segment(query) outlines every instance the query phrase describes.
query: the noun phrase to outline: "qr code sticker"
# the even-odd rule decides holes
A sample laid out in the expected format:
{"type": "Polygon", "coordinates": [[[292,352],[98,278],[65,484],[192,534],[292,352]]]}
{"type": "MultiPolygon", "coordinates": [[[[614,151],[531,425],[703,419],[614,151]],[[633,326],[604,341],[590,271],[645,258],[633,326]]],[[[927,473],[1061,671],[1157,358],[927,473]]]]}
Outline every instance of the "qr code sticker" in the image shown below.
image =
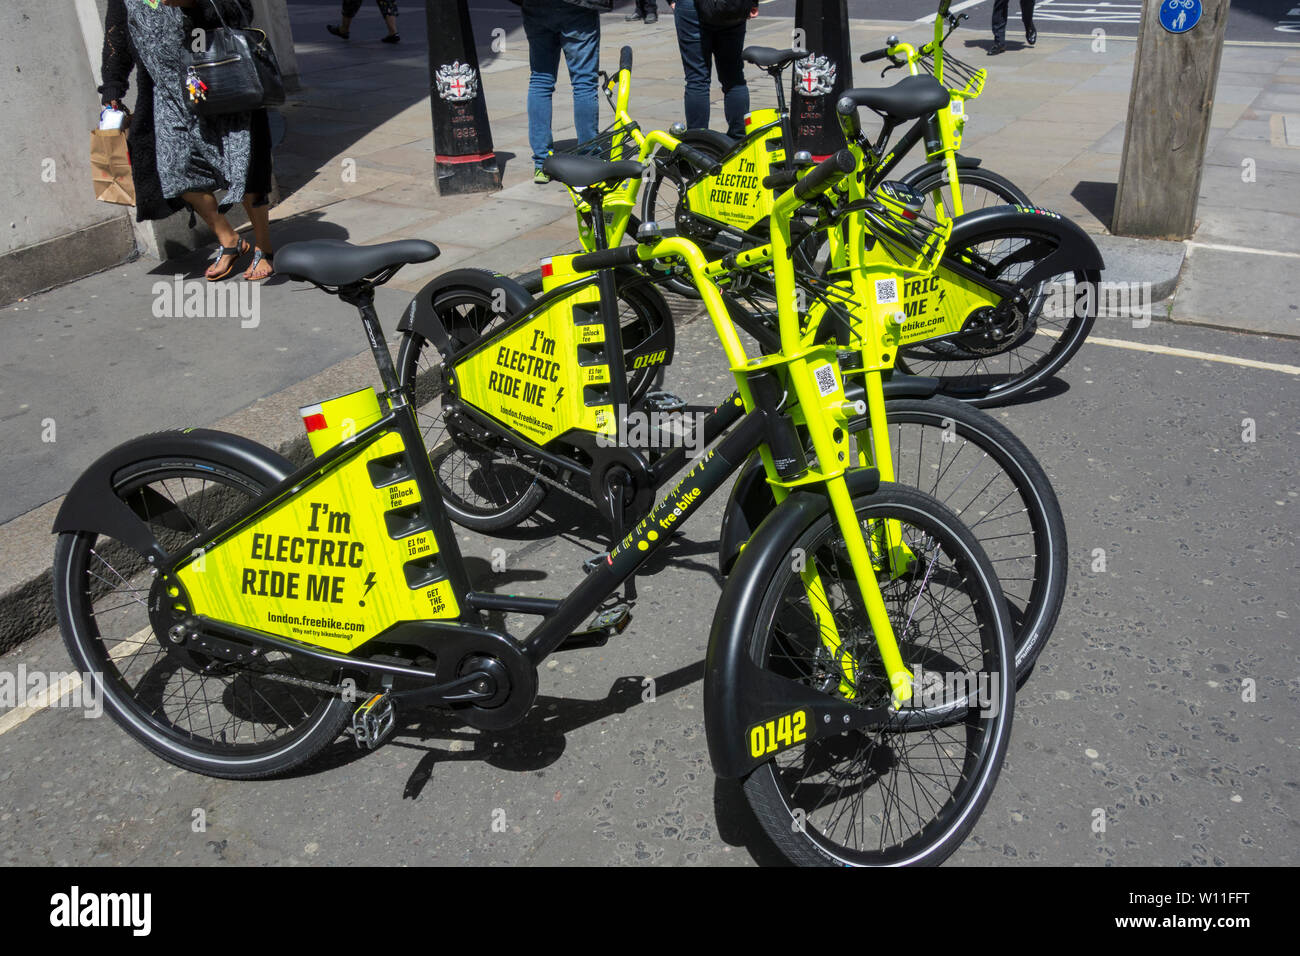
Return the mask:
{"type": "Polygon", "coordinates": [[[828,363],[820,366],[814,369],[815,378],[821,395],[826,396],[836,392],[838,388],[833,366],[828,363]]]}
{"type": "Polygon", "coordinates": [[[887,279],[879,279],[875,281],[876,300],[878,304],[895,304],[899,302],[899,297],[897,279],[893,278],[887,279]]]}
{"type": "Polygon", "coordinates": [[[961,115],[963,112],[963,105],[962,101],[958,99],[954,99],[950,104],[950,112],[954,115],[961,115]]]}

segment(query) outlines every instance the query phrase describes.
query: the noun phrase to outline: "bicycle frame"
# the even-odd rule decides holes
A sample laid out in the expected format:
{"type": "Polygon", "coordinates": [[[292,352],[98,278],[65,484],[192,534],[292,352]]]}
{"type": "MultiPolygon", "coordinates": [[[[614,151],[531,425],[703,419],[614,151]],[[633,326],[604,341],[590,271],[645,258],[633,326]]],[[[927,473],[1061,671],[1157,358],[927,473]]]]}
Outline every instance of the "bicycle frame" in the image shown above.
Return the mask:
{"type": "MultiPolygon", "coordinates": [[[[542,619],[516,649],[535,664],[557,648],[660,548],[757,449],[778,502],[808,486],[823,486],[854,566],[857,583],[892,687],[894,707],[912,698],[912,676],[903,663],[854,505],[848,463],[848,440],[842,428],[852,410],[847,408],[834,345],[809,345],[800,340],[797,316],[783,309],[779,333],[786,352],[752,360],[747,355],[699,247],[681,237],[636,247],[639,259],[682,258],[698,284],[733,373],[744,414],[713,448],[700,455],[686,474],[563,601],[477,593],[470,589],[455,536],[450,530],[407,387],[399,384],[373,307],[373,288],[354,290],[343,297],[358,306],[386,392],[380,419],[275,485],[254,503],[180,550],[159,570],[169,584],[173,609],[190,613],[194,628],[219,640],[225,638],[301,654],[349,668],[364,662],[364,670],[426,682],[444,675],[384,661],[369,661],[356,653],[372,640],[384,645],[396,632],[423,624],[427,636],[448,640],[458,633],[479,638],[492,635],[483,629],[483,610],[504,610],[541,616],[542,619]],[[234,596],[235,563],[245,562],[245,545],[269,520],[318,493],[327,479],[364,460],[365,473],[378,491],[395,485],[379,481],[371,464],[379,458],[399,475],[397,484],[416,493],[402,495],[400,508],[384,512],[388,534],[397,553],[410,546],[411,538],[432,532],[421,560],[435,554],[442,613],[400,619],[372,635],[364,632],[358,641],[303,632],[297,639],[269,633],[249,622],[262,616],[290,613],[272,596],[272,604],[245,588],[234,596]],[[219,600],[225,582],[226,597],[252,607],[239,621],[209,614],[206,602],[230,608],[230,601],[219,600]],[[820,464],[809,469],[795,423],[805,426],[820,464]],[[397,525],[387,515],[401,510],[409,523],[397,525]],[[187,592],[192,589],[203,599],[194,602],[187,592]]],[[[841,690],[850,700],[857,666],[851,655],[842,652],[837,626],[831,615],[818,613],[824,644],[841,664],[841,690]]],[[[800,203],[791,189],[773,205],[774,249],[789,248],[789,216],[800,203]]],[[[802,575],[813,608],[829,608],[823,586],[814,567],[802,575]]],[[[342,576],[330,596],[337,604],[355,597],[358,583],[342,576]]],[[[793,300],[793,269],[777,269],[779,285],[793,300]]],[[[333,502],[312,502],[311,514],[339,513],[333,502]]],[[[338,534],[347,531],[342,522],[330,528],[338,534]]]]}

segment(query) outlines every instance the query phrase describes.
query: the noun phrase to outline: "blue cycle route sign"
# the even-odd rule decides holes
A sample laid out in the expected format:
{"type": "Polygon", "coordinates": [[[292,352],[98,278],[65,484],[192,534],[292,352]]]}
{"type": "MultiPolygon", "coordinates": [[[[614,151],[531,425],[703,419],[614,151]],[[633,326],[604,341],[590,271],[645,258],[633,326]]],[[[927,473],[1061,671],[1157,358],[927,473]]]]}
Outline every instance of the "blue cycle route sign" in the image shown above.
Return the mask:
{"type": "Polygon", "coordinates": [[[1160,0],[1159,18],[1162,26],[1166,31],[1176,34],[1186,33],[1195,27],[1201,18],[1202,12],[1202,5],[1201,0],[1160,0]]]}

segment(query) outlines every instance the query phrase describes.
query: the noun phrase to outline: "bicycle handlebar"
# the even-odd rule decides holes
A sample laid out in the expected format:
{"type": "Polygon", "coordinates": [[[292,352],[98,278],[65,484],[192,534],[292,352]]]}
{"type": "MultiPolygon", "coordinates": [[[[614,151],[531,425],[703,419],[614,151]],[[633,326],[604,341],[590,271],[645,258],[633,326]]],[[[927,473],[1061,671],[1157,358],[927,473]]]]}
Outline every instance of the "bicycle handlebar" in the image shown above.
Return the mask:
{"type": "Polygon", "coordinates": [[[794,188],[794,196],[801,201],[808,201],[835,184],[846,175],[856,170],[856,159],[848,149],[841,149],[824,160],[798,181],[794,188]]]}
{"type": "Polygon", "coordinates": [[[707,156],[684,143],[676,147],[673,156],[684,160],[699,171],[709,175],[717,175],[721,170],[721,164],[713,158],[707,156]]]}
{"type": "Polygon", "coordinates": [[[632,68],[633,58],[633,52],[630,46],[625,45],[620,49],[619,71],[628,70],[629,72],[632,68]]]}
{"type": "Polygon", "coordinates": [[[889,55],[889,48],[885,47],[861,55],[859,62],[866,63],[885,58],[889,55]]]}
{"type": "Polygon", "coordinates": [[[798,181],[798,173],[794,170],[777,170],[764,177],[762,184],[763,188],[777,191],[787,189],[798,181]]]}
{"type": "Polygon", "coordinates": [[[575,256],[572,261],[572,267],[575,271],[586,272],[625,265],[632,265],[638,263],[640,259],[637,245],[626,245],[610,249],[600,250],[575,256]]]}

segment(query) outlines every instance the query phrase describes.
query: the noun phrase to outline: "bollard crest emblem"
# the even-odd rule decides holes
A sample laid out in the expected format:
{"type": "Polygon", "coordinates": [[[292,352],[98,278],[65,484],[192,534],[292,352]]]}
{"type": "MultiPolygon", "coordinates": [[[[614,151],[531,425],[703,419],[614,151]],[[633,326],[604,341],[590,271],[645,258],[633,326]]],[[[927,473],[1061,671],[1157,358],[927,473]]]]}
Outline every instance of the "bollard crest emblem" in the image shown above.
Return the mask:
{"type": "Polygon", "coordinates": [[[439,97],[450,102],[466,102],[472,100],[477,94],[478,80],[476,71],[471,65],[457,61],[441,66],[435,73],[435,85],[439,97]]]}

